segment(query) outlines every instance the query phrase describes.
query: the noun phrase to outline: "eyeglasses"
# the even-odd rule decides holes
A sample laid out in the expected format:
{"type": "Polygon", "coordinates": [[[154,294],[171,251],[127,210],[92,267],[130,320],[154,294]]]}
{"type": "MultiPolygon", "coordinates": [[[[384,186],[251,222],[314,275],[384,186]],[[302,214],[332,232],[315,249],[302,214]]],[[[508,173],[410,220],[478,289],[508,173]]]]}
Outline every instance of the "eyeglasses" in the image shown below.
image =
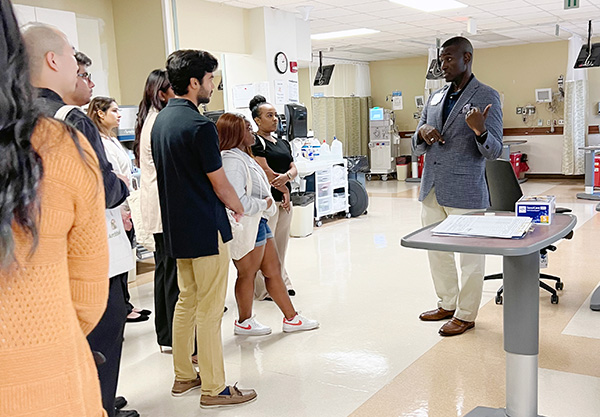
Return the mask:
{"type": "Polygon", "coordinates": [[[88,81],[92,81],[92,74],[87,72],[82,72],[84,73],[78,73],[77,76],[83,78],[83,79],[88,81]]]}

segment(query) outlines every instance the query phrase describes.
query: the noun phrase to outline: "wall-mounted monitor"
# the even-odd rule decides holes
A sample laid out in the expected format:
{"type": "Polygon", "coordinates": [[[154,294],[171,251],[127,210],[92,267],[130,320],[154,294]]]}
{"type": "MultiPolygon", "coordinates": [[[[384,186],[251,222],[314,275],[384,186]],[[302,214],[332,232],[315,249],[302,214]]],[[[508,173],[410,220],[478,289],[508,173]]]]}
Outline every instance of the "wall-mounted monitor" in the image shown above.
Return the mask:
{"type": "Polygon", "coordinates": [[[329,65],[320,66],[317,71],[314,82],[314,86],[325,86],[329,84],[331,79],[334,68],[334,64],[329,65]]]}
{"type": "Polygon", "coordinates": [[[544,88],[542,89],[537,89],[535,90],[536,102],[540,103],[547,102],[552,102],[552,92],[551,88],[544,88]]]}
{"type": "Polygon", "coordinates": [[[591,54],[589,51],[587,44],[583,45],[574,66],[575,69],[581,68],[600,67],[600,43],[595,43],[591,45],[591,54]]]}

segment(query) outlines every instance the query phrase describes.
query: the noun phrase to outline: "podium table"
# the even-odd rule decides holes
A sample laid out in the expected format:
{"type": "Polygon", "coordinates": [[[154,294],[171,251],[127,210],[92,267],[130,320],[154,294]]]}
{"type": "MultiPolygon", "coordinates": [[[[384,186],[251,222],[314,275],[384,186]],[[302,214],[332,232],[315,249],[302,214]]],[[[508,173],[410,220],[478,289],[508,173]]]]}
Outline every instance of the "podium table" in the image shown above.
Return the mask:
{"type": "MultiPolygon", "coordinates": [[[[504,339],[504,349],[506,353],[506,408],[498,409],[478,406],[464,417],[538,417],[538,365],[539,343],[539,251],[567,235],[574,227],[577,221],[575,216],[567,214],[555,214],[551,225],[538,225],[522,239],[509,239],[466,237],[434,236],[431,231],[437,223],[416,231],[402,238],[401,245],[406,247],[430,250],[503,256],[504,301],[503,305],[504,339]]],[[[495,215],[514,215],[514,213],[498,212],[495,215]]],[[[473,213],[470,215],[483,215],[483,213],[473,213]]]]}

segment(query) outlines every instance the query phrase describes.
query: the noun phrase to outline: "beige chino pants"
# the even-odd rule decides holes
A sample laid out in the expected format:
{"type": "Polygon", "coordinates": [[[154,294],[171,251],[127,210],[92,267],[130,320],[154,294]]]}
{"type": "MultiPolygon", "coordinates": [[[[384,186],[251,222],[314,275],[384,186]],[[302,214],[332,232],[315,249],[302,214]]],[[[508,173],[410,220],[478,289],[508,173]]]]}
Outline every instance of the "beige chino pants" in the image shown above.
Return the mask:
{"type": "Polygon", "coordinates": [[[219,254],[215,255],[190,259],[177,259],[178,275],[178,282],[180,293],[175,309],[173,321],[173,357],[175,376],[176,380],[183,381],[195,380],[197,374],[191,359],[194,348],[194,333],[196,329],[198,365],[202,382],[202,393],[211,396],[217,395],[225,389],[225,375],[222,345],[221,328],[227,285],[230,258],[228,245],[224,244],[219,234],[219,254]]]}
{"type": "MultiPolygon", "coordinates": [[[[459,284],[454,252],[428,251],[430,267],[436,293],[438,297],[438,306],[446,310],[456,310],[454,316],[465,321],[474,321],[477,315],[482,295],[485,260],[485,255],[467,254],[463,253],[459,254],[459,260],[461,272],[459,284]]],[[[452,214],[459,215],[474,211],[473,209],[462,209],[440,206],[435,196],[435,190],[433,187],[422,204],[422,223],[424,227],[443,220],[452,214]]]]}

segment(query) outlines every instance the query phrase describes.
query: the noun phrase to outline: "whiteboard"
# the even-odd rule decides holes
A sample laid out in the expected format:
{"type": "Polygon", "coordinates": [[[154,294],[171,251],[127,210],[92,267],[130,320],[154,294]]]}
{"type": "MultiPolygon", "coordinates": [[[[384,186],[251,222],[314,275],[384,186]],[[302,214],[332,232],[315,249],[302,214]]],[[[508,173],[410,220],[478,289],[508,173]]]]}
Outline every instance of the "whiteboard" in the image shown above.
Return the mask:
{"type": "Polygon", "coordinates": [[[73,47],[78,50],[79,42],[77,28],[76,14],[73,12],[51,9],[14,4],[13,6],[17,20],[20,26],[24,25],[31,22],[36,22],[48,24],[56,27],[64,33],[73,47]]]}
{"type": "Polygon", "coordinates": [[[22,26],[30,22],[36,22],[35,7],[29,6],[14,4],[13,7],[18,24],[22,26]]]}
{"type": "Polygon", "coordinates": [[[56,27],[66,35],[71,44],[75,49],[79,48],[76,17],[75,13],[71,12],[45,8],[35,7],[36,21],[42,23],[48,24],[56,27]]]}

